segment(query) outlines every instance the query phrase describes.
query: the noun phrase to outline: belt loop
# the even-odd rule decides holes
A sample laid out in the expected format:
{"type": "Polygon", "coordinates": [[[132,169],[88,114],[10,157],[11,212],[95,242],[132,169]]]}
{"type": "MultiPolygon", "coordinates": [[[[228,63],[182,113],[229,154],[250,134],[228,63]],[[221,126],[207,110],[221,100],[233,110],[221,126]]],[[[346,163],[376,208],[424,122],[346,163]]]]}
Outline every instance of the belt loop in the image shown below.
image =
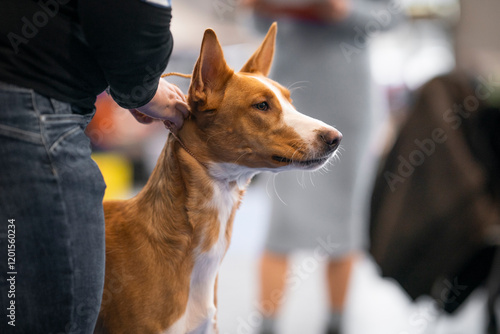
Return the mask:
{"type": "Polygon", "coordinates": [[[51,104],[55,114],[70,114],[72,113],[70,104],[68,103],[62,102],[53,98],[49,98],[51,104]]]}

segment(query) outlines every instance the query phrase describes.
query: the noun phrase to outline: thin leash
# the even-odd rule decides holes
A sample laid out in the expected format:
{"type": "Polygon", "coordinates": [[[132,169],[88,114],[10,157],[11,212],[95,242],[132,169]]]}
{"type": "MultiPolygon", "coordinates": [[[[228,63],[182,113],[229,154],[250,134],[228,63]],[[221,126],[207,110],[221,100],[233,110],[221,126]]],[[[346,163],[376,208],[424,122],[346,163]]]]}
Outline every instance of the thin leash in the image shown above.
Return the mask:
{"type": "MultiPolygon", "coordinates": [[[[175,126],[172,122],[168,121],[164,121],[165,128],[167,129],[174,138],[188,154],[192,156],[195,160],[208,170],[208,165],[198,159],[197,157],[184,143],[175,133],[175,126]]],[[[162,79],[163,77],[172,76],[177,76],[185,78],[191,78],[191,76],[192,75],[175,72],[172,72],[161,75],[162,79]]]]}
{"type": "Polygon", "coordinates": [[[197,158],[197,157],[183,142],[175,133],[174,131],[175,127],[171,122],[165,121],[164,122],[165,128],[167,129],[174,138],[188,154],[192,156],[195,160],[208,170],[209,169],[208,165],[203,162],[197,158]]]}
{"type": "Polygon", "coordinates": [[[163,74],[162,73],[161,78],[163,78],[169,76],[177,76],[185,78],[190,78],[193,76],[190,74],[185,74],[178,72],[171,72],[163,74]]]}

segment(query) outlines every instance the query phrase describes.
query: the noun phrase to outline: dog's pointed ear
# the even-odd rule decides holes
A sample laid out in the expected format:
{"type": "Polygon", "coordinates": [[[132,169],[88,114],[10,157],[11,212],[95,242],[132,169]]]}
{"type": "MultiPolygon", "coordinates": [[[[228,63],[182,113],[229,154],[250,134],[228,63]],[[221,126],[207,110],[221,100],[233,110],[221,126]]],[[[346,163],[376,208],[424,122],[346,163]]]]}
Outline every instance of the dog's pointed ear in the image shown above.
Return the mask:
{"type": "Polygon", "coordinates": [[[277,24],[275,21],[271,26],[261,45],[254,53],[242,68],[240,71],[242,72],[255,73],[259,73],[265,76],[269,74],[271,67],[274,55],[275,44],[277,29],[277,24]]]}
{"type": "Polygon", "coordinates": [[[213,29],[207,29],[204,34],[200,54],[193,71],[189,92],[189,96],[196,102],[202,103],[206,102],[208,92],[212,91],[216,91],[221,88],[233,73],[233,70],[229,68],[224,58],[222,48],[213,29]]]}

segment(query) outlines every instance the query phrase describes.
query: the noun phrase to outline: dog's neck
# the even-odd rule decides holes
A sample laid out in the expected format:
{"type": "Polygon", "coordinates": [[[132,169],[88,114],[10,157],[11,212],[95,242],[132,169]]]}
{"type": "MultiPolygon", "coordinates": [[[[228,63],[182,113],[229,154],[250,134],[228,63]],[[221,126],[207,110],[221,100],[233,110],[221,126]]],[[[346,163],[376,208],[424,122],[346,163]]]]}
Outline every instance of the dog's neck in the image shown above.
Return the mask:
{"type": "MultiPolygon", "coordinates": [[[[144,240],[149,240],[143,247],[149,247],[152,259],[156,259],[159,268],[169,268],[164,272],[167,277],[173,273],[183,280],[180,286],[189,288],[184,296],[187,303],[181,317],[168,325],[174,328],[181,328],[182,332],[192,332],[201,321],[207,321],[206,327],[211,325],[215,316],[214,293],[216,279],[219,266],[229,246],[235,213],[243,195],[243,190],[239,189],[235,182],[228,182],[213,178],[204,163],[195,156],[190,155],[175,137],[170,135],[145,188],[135,197],[135,207],[143,216],[137,223],[135,233],[144,235],[144,240]]],[[[191,147],[196,142],[190,141],[187,147],[191,147]]],[[[186,140],[180,132],[179,138],[186,140]]],[[[193,148],[196,153],[202,154],[193,148]]]]}
{"type": "Polygon", "coordinates": [[[230,237],[234,215],[246,187],[240,188],[236,181],[229,178],[213,178],[213,164],[207,163],[209,156],[204,150],[203,141],[192,135],[186,135],[189,131],[184,131],[177,134],[177,138],[170,136],[146,185],[135,199],[138,208],[145,211],[145,217],[150,217],[146,232],[152,240],[164,243],[167,238],[169,243],[176,242],[178,251],[185,254],[200,245],[202,250],[209,250],[219,239],[219,235],[224,229],[228,245],[230,237]],[[182,236],[187,237],[188,240],[182,240],[182,236]],[[186,152],[186,147],[193,153],[186,152]],[[180,240],[170,240],[176,237],[180,240]],[[183,145],[178,140],[183,140],[183,145]],[[164,223],[169,220],[169,224],[164,223]]]}
{"type": "Polygon", "coordinates": [[[184,149],[189,154],[202,166],[204,166],[208,175],[212,180],[217,182],[225,187],[232,187],[236,185],[240,190],[245,190],[254,175],[258,173],[257,170],[234,163],[215,162],[216,158],[213,153],[214,148],[209,146],[209,142],[212,138],[208,135],[203,133],[193,119],[187,119],[183,127],[178,133],[174,133],[174,137],[184,149]]]}

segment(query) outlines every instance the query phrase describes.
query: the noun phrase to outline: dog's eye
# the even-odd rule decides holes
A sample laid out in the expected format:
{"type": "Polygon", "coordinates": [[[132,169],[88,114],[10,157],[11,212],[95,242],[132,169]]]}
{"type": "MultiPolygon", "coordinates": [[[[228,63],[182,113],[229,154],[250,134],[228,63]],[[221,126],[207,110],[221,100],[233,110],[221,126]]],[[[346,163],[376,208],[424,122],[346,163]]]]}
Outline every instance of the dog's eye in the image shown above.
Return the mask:
{"type": "Polygon", "coordinates": [[[254,107],[259,110],[263,111],[267,111],[269,108],[269,107],[268,103],[264,101],[265,102],[261,102],[253,105],[253,107],[254,107]]]}

